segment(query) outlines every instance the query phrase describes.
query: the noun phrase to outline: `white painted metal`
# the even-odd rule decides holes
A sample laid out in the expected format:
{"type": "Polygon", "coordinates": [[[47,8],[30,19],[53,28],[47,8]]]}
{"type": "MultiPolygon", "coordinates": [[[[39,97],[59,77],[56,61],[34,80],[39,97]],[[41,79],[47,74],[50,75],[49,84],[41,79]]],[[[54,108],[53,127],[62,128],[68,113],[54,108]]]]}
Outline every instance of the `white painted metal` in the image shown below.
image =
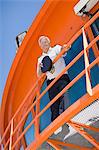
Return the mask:
{"type": "MultiPolygon", "coordinates": [[[[76,122],[81,123],[88,125],[92,124],[97,121],[99,120],[99,100],[97,100],[89,106],[83,110],[77,115],[72,119],[71,120],[76,122]]],[[[64,140],[69,137],[77,133],[77,131],[70,126],[69,128],[70,130],[69,134],[67,134],[64,138],[64,140]]]]}
{"type": "Polygon", "coordinates": [[[96,4],[97,2],[98,4],[99,0],[80,0],[74,7],[74,11],[76,15],[82,16],[83,15],[83,11],[89,12],[96,4]]]}

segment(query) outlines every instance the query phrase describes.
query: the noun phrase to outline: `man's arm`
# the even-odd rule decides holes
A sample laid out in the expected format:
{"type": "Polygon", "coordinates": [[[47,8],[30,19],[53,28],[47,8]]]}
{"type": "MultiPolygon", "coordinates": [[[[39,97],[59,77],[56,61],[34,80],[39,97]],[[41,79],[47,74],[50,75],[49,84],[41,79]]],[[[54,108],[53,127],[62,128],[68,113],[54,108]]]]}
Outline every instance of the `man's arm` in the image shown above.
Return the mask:
{"type": "Polygon", "coordinates": [[[39,78],[42,74],[41,67],[41,63],[38,63],[37,66],[37,75],[39,78]]]}
{"type": "Polygon", "coordinates": [[[55,46],[55,50],[57,55],[65,48],[66,48],[64,54],[63,52],[63,56],[67,54],[67,52],[71,47],[71,46],[67,48],[67,45],[66,44],[62,45],[64,46],[58,45],[55,46]]]}

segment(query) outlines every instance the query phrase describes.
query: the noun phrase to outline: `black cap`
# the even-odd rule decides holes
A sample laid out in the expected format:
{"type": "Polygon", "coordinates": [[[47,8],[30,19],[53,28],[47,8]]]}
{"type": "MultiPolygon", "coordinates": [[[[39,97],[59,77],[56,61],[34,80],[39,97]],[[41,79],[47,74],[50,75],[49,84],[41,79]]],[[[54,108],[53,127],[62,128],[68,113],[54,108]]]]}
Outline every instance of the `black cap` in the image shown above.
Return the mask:
{"type": "Polygon", "coordinates": [[[44,73],[51,70],[52,66],[52,61],[50,57],[49,56],[45,56],[42,61],[41,63],[42,63],[41,71],[44,73]]]}

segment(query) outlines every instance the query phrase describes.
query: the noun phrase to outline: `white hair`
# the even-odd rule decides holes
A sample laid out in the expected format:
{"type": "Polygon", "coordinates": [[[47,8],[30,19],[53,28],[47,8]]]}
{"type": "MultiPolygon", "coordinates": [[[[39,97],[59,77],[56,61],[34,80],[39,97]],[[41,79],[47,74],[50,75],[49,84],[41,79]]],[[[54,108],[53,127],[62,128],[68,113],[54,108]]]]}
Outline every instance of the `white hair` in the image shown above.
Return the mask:
{"type": "Polygon", "coordinates": [[[41,40],[45,38],[47,39],[50,44],[50,39],[46,36],[40,36],[38,40],[39,46],[41,44],[41,40]]]}

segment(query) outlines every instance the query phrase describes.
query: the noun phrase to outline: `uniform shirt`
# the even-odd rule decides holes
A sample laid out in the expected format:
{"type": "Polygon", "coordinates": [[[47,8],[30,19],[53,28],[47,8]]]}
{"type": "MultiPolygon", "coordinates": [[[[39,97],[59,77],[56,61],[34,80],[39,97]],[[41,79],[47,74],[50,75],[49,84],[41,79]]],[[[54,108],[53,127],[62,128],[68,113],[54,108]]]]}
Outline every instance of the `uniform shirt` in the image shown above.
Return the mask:
{"type": "MultiPolygon", "coordinates": [[[[67,53],[64,54],[66,55],[64,55],[60,58],[54,63],[55,71],[53,74],[51,72],[47,71],[46,74],[48,80],[50,80],[56,78],[63,70],[66,66],[65,63],[63,56],[66,56],[67,53]]],[[[43,52],[41,56],[41,57],[38,58],[37,72],[38,74],[39,65],[42,61],[42,60],[45,56],[49,56],[51,58],[52,62],[61,51],[61,47],[63,46],[57,45],[53,47],[50,47],[47,53],[45,53],[43,52]]],[[[69,73],[67,71],[66,70],[65,74],[69,73]]]]}

